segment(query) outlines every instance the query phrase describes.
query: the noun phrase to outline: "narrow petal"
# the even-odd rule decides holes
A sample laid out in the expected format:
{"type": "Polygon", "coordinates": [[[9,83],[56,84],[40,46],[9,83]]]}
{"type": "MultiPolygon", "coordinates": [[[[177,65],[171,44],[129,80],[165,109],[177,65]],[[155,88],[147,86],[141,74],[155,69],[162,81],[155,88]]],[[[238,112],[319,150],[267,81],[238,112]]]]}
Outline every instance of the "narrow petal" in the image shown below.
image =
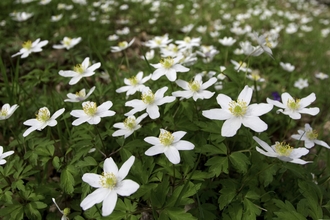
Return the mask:
{"type": "Polygon", "coordinates": [[[176,164],[180,163],[180,155],[178,150],[174,147],[166,147],[168,148],[164,153],[165,155],[171,163],[176,164]]]}
{"type": "Polygon", "coordinates": [[[144,141],[150,144],[155,145],[160,145],[160,141],[159,138],[155,137],[146,137],[145,139],[144,137],[144,141]]]}
{"type": "Polygon", "coordinates": [[[101,176],[97,174],[91,173],[86,173],[82,176],[82,180],[87,183],[91,186],[95,188],[97,188],[101,187],[100,182],[100,178],[101,176]]]}
{"type": "Polygon", "coordinates": [[[233,100],[228,96],[223,94],[219,94],[216,99],[218,104],[222,107],[221,108],[226,110],[229,109],[229,103],[233,100]]]}
{"type": "Polygon", "coordinates": [[[165,147],[161,145],[157,145],[150,147],[145,153],[145,155],[150,156],[158,155],[159,154],[164,153],[165,149],[165,147]]]}
{"type": "Polygon", "coordinates": [[[27,136],[32,132],[38,129],[38,127],[33,126],[29,128],[23,133],[23,137],[26,137],[27,136]]]}
{"type": "Polygon", "coordinates": [[[175,143],[174,147],[179,150],[190,150],[194,149],[195,145],[190,142],[183,140],[178,141],[180,142],[175,143]]]}
{"type": "Polygon", "coordinates": [[[166,103],[170,103],[174,101],[176,98],[177,97],[171,96],[166,96],[162,98],[155,101],[154,104],[158,105],[162,105],[166,103]]]}
{"type": "Polygon", "coordinates": [[[86,197],[81,203],[80,205],[84,211],[90,208],[94,205],[101,202],[107,197],[110,192],[109,189],[105,188],[99,188],[97,189],[86,197]]]}
{"type": "Polygon", "coordinates": [[[277,107],[282,108],[286,108],[287,106],[280,102],[276,100],[274,100],[267,98],[266,100],[268,101],[266,102],[277,107]]]}
{"type": "Polygon", "coordinates": [[[152,106],[148,106],[146,110],[146,111],[151,119],[156,119],[160,117],[159,109],[157,105],[150,105],[152,106]]]}
{"type": "Polygon", "coordinates": [[[326,142],[319,140],[314,140],[315,145],[316,144],[327,148],[330,149],[330,147],[326,142]]]}
{"type": "Polygon", "coordinates": [[[183,131],[179,131],[172,133],[172,134],[174,138],[173,142],[175,143],[176,142],[180,140],[187,132],[183,131]]]}
{"type": "Polygon", "coordinates": [[[313,107],[315,108],[306,108],[299,110],[299,113],[312,115],[313,116],[317,115],[320,111],[321,110],[317,107],[313,107]]]}
{"type": "Polygon", "coordinates": [[[177,78],[177,71],[176,73],[175,69],[171,68],[169,69],[165,72],[165,74],[169,81],[174,82],[177,78]]]}
{"type": "Polygon", "coordinates": [[[99,117],[109,117],[115,115],[115,112],[110,110],[106,110],[108,111],[104,111],[97,114],[99,117]]]}
{"type": "Polygon", "coordinates": [[[80,74],[79,76],[75,76],[69,81],[69,85],[73,85],[80,81],[82,78],[82,77],[80,74]]]}
{"type": "Polygon", "coordinates": [[[245,117],[242,121],[242,122],[244,126],[249,128],[253,130],[254,131],[258,132],[262,132],[268,129],[268,125],[258,117],[245,117]]]}
{"type": "Polygon", "coordinates": [[[97,111],[99,112],[102,112],[107,110],[111,108],[113,104],[111,101],[107,101],[101,104],[101,105],[97,107],[97,111]]]}
{"type": "Polygon", "coordinates": [[[310,104],[316,100],[316,98],[315,93],[311,93],[311,94],[304,98],[300,99],[299,105],[300,103],[301,108],[305,108],[305,107],[310,105],[310,104]]]}
{"type": "Polygon", "coordinates": [[[124,179],[127,175],[133,164],[135,160],[135,157],[133,156],[131,156],[121,167],[118,172],[117,177],[117,179],[119,182],[124,179]]]}
{"type": "Polygon", "coordinates": [[[176,72],[188,72],[190,69],[183,66],[184,65],[178,64],[173,65],[172,67],[175,71],[176,72]]]}
{"type": "Polygon", "coordinates": [[[104,199],[102,206],[102,216],[106,216],[110,215],[113,211],[116,205],[117,199],[118,197],[116,192],[115,191],[111,191],[104,199]]]}
{"type": "Polygon", "coordinates": [[[109,158],[107,158],[104,162],[103,169],[105,173],[112,173],[116,175],[118,172],[118,168],[117,166],[111,157],[109,158]]]}
{"type": "Polygon", "coordinates": [[[264,149],[268,152],[275,153],[274,151],[268,144],[257,137],[255,136],[253,136],[253,139],[264,149]]]}
{"type": "Polygon", "coordinates": [[[265,114],[272,110],[273,106],[272,104],[268,104],[262,103],[260,104],[252,104],[248,106],[248,114],[254,116],[260,116],[265,114]]]}
{"type": "Polygon", "coordinates": [[[279,156],[275,153],[271,152],[267,152],[258,147],[256,147],[256,150],[260,153],[266,156],[271,157],[276,157],[279,156]]]}
{"type": "Polygon", "coordinates": [[[186,90],[190,89],[188,87],[189,83],[183,80],[178,79],[177,81],[176,79],[176,84],[180,87],[185,90],[186,90]]]}
{"type": "Polygon", "coordinates": [[[202,111],[202,114],[203,116],[212,120],[227,120],[234,116],[229,112],[222,109],[209,109],[211,110],[206,110],[202,111]]]}
{"type": "Polygon", "coordinates": [[[63,114],[63,113],[65,110],[65,108],[61,108],[63,109],[60,109],[53,114],[51,118],[51,119],[55,119],[54,120],[62,114],[63,114]]]}
{"type": "Polygon", "coordinates": [[[206,89],[212,85],[217,82],[217,78],[213,77],[211,78],[206,82],[203,84],[202,84],[201,88],[204,89],[206,89]]]}
{"type": "Polygon", "coordinates": [[[126,180],[121,181],[120,185],[116,188],[116,193],[117,193],[122,196],[129,196],[137,191],[140,186],[139,185],[139,184],[131,180],[128,179],[126,180]]]}
{"type": "Polygon", "coordinates": [[[83,123],[88,121],[90,118],[91,117],[86,117],[88,116],[84,117],[81,117],[77,119],[72,122],[72,125],[77,126],[78,126],[83,123]]]}
{"type": "Polygon", "coordinates": [[[165,70],[162,68],[158,68],[160,69],[156,69],[152,74],[151,79],[155,81],[156,80],[157,80],[162,76],[165,74],[165,70]]]}
{"type": "Polygon", "coordinates": [[[253,91],[252,88],[251,88],[246,85],[239,95],[237,100],[244,100],[242,101],[246,102],[247,105],[249,105],[251,100],[253,91]]]}
{"type": "Polygon", "coordinates": [[[241,126],[241,120],[238,118],[234,117],[225,121],[222,127],[221,131],[221,135],[224,137],[230,137],[234,136],[237,132],[237,131],[241,126]]]}

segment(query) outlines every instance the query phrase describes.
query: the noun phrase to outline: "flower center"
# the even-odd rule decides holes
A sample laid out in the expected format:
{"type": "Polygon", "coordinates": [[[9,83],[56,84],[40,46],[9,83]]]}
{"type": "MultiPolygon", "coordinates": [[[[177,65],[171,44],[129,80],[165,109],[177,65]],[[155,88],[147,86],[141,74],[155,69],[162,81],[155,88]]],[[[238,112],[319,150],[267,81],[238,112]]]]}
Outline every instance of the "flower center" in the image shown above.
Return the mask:
{"type": "Polygon", "coordinates": [[[117,180],[116,176],[112,173],[102,173],[102,176],[100,178],[100,185],[104,188],[112,189],[116,186],[117,182],[117,180]]]}
{"type": "Polygon", "coordinates": [[[70,214],[70,208],[64,208],[63,213],[64,216],[66,216],[70,214]]]}
{"type": "Polygon", "coordinates": [[[86,93],[84,89],[83,89],[78,92],[76,92],[76,95],[79,97],[85,97],[86,95],[86,93]]]}
{"type": "Polygon", "coordinates": [[[137,80],[136,76],[133,77],[128,79],[131,85],[134,86],[138,84],[138,80],[137,80]]]}
{"type": "Polygon", "coordinates": [[[83,68],[82,64],[78,64],[73,68],[74,72],[76,72],[80,74],[82,74],[84,72],[84,68],[83,68]]]}
{"type": "Polygon", "coordinates": [[[72,39],[70,38],[66,38],[65,40],[64,38],[63,44],[67,46],[70,46],[71,44],[72,39]]]}
{"type": "Polygon", "coordinates": [[[255,81],[261,80],[259,79],[262,77],[260,77],[259,73],[253,72],[251,74],[251,78],[255,81]]]}
{"type": "Polygon", "coordinates": [[[38,114],[36,114],[36,119],[39,121],[45,122],[49,120],[50,116],[50,113],[47,107],[44,107],[39,109],[38,114]]]}
{"type": "Polygon", "coordinates": [[[8,109],[4,107],[3,106],[0,112],[0,116],[7,116],[8,114],[8,109]]]}
{"type": "Polygon", "coordinates": [[[292,99],[288,99],[287,104],[288,107],[292,110],[298,110],[300,107],[300,103],[299,105],[300,99],[295,99],[297,100],[292,99]]]}
{"type": "Polygon", "coordinates": [[[284,142],[276,142],[275,149],[276,152],[281,156],[286,156],[286,157],[290,156],[291,153],[293,149],[292,147],[284,142]]]}
{"type": "Polygon", "coordinates": [[[166,131],[162,131],[159,136],[159,139],[161,143],[165,146],[169,146],[173,143],[174,139],[174,137],[171,132],[166,131]]]}
{"type": "Polygon", "coordinates": [[[247,65],[245,62],[240,61],[239,64],[239,66],[244,68],[248,66],[247,65]]]}
{"type": "Polygon", "coordinates": [[[118,45],[120,48],[126,48],[128,44],[126,41],[122,41],[124,42],[119,42],[118,45]]]}
{"type": "Polygon", "coordinates": [[[267,47],[272,48],[272,45],[270,41],[269,40],[268,35],[265,39],[266,43],[265,44],[267,47]]]}
{"type": "Polygon", "coordinates": [[[200,87],[200,83],[199,82],[195,80],[195,81],[190,82],[188,85],[188,86],[192,91],[197,92],[199,91],[200,87]]]}
{"type": "Polygon", "coordinates": [[[189,43],[191,42],[191,38],[189,37],[185,37],[184,40],[184,42],[189,43]]]}
{"type": "Polygon", "coordinates": [[[309,131],[308,132],[307,130],[306,135],[308,138],[308,139],[312,140],[316,140],[318,136],[318,135],[317,131],[313,130],[309,131]]]}
{"type": "Polygon", "coordinates": [[[82,104],[83,108],[83,110],[87,115],[92,116],[96,114],[97,110],[97,106],[95,102],[92,102],[89,101],[85,102],[82,104]]]}
{"type": "Polygon", "coordinates": [[[162,43],[162,38],[157,38],[153,41],[158,45],[161,45],[162,43]]]}
{"type": "Polygon", "coordinates": [[[32,43],[29,39],[28,41],[24,42],[22,45],[23,48],[27,49],[31,49],[32,45],[32,43]]]}
{"type": "Polygon", "coordinates": [[[154,95],[151,90],[147,90],[149,91],[143,93],[142,96],[142,101],[147,104],[150,104],[154,102],[154,95]]]}
{"type": "Polygon", "coordinates": [[[125,119],[124,123],[125,127],[129,129],[129,130],[133,130],[136,126],[136,120],[134,116],[129,116],[129,117],[125,119]]]}
{"type": "Polygon", "coordinates": [[[243,101],[237,100],[237,102],[235,101],[231,101],[229,104],[229,110],[233,115],[237,117],[241,117],[245,115],[247,111],[247,103],[243,101]]]}
{"type": "Polygon", "coordinates": [[[166,57],[168,58],[161,59],[160,62],[163,67],[167,69],[171,68],[172,67],[174,63],[174,59],[171,57],[166,57]]]}

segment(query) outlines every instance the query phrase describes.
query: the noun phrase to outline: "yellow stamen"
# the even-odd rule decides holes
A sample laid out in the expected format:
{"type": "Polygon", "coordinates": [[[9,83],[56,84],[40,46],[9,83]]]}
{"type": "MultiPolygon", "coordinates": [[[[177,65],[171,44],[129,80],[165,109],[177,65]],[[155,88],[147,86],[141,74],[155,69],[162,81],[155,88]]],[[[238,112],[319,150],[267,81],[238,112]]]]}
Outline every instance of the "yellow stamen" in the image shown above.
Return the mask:
{"type": "Polygon", "coordinates": [[[117,182],[117,180],[116,176],[112,173],[102,173],[102,176],[100,178],[100,185],[104,188],[112,189],[116,186],[117,182]]]}
{"type": "Polygon", "coordinates": [[[150,104],[154,102],[154,95],[151,90],[147,90],[149,91],[143,93],[142,96],[142,101],[147,104],[150,104]]]}
{"type": "Polygon", "coordinates": [[[241,117],[245,115],[247,111],[247,103],[241,100],[236,101],[238,102],[234,101],[231,101],[229,104],[229,110],[233,115],[237,117],[241,117]]]}
{"type": "Polygon", "coordinates": [[[272,45],[268,38],[268,35],[265,39],[266,43],[265,45],[270,48],[272,48],[272,45]]]}
{"type": "Polygon", "coordinates": [[[95,114],[97,111],[97,106],[95,102],[86,101],[88,102],[85,102],[81,105],[83,106],[83,110],[87,115],[91,116],[95,115],[95,114]]]}
{"type": "Polygon", "coordinates": [[[167,69],[171,68],[172,67],[174,63],[174,59],[171,57],[166,57],[168,58],[161,59],[160,62],[163,67],[167,69]]]}
{"type": "Polygon", "coordinates": [[[161,132],[159,136],[159,139],[161,143],[165,146],[169,146],[173,143],[174,139],[174,137],[171,132],[169,132],[165,130],[161,132]]]}
{"type": "Polygon", "coordinates": [[[125,41],[121,42],[119,42],[118,45],[120,48],[123,48],[127,47],[128,43],[125,41]]]}
{"type": "Polygon", "coordinates": [[[32,45],[32,43],[29,39],[28,41],[24,42],[22,45],[23,48],[27,49],[31,49],[32,45]]]}
{"type": "Polygon", "coordinates": [[[85,69],[83,68],[82,64],[78,64],[73,68],[74,72],[76,72],[80,74],[84,73],[85,69]]]}
{"type": "Polygon", "coordinates": [[[41,107],[36,115],[36,119],[40,121],[44,122],[48,121],[50,117],[50,113],[47,107],[43,107],[42,109],[41,107]]]}
{"type": "Polygon", "coordinates": [[[138,80],[137,80],[136,76],[133,77],[128,79],[131,85],[133,85],[133,86],[138,84],[138,80]]]}
{"type": "Polygon", "coordinates": [[[200,83],[199,82],[195,80],[195,81],[190,82],[188,85],[188,86],[192,91],[197,92],[200,90],[200,83]]]}
{"type": "Polygon", "coordinates": [[[72,39],[70,38],[66,38],[65,40],[64,38],[63,44],[67,46],[70,46],[71,44],[72,39]]]}
{"type": "Polygon", "coordinates": [[[86,93],[84,89],[83,89],[78,92],[76,92],[76,95],[79,97],[85,97],[86,95],[86,93]]]}
{"type": "Polygon", "coordinates": [[[290,155],[293,150],[293,148],[289,145],[284,142],[276,142],[275,147],[275,151],[281,156],[286,156],[286,157],[290,156],[290,155]]]}
{"type": "Polygon", "coordinates": [[[288,107],[292,110],[296,110],[300,108],[300,99],[295,99],[297,100],[292,99],[288,99],[287,104],[288,107]]]}
{"type": "Polygon", "coordinates": [[[310,130],[312,131],[308,131],[307,130],[306,135],[308,138],[308,139],[312,140],[316,140],[318,136],[318,132],[314,130],[310,130]]]}
{"type": "Polygon", "coordinates": [[[136,120],[134,116],[129,116],[129,117],[125,119],[124,123],[125,127],[131,130],[133,130],[136,126],[136,120]]]}
{"type": "Polygon", "coordinates": [[[8,114],[8,109],[6,108],[2,108],[0,111],[0,116],[7,116],[8,114]]]}
{"type": "Polygon", "coordinates": [[[184,41],[187,43],[191,42],[191,38],[190,37],[186,37],[185,36],[184,41]]]}

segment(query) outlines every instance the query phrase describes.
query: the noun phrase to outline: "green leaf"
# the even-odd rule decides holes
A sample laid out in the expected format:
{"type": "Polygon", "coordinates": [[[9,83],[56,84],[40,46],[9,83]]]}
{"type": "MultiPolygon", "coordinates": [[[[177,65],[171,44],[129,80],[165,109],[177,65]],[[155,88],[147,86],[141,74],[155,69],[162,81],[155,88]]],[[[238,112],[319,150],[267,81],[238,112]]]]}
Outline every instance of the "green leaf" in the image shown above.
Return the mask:
{"type": "Polygon", "coordinates": [[[218,200],[220,210],[221,210],[233,201],[237,194],[237,190],[238,186],[237,182],[231,179],[226,179],[221,182],[221,183],[223,186],[223,187],[220,191],[221,194],[218,200]]]}
{"type": "Polygon", "coordinates": [[[240,152],[233,152],[229,157],[230,161],[237,170],[242,173],[246,173],[247,171],[248,166],[250,163],[250,162],[247,156],[244,154],[240,152]]]}
{"type": "Polygon", "coordinates": [[[244,212],[243,214],[244,218],[242,219],[256,219],[256,216],[259,216],[261,213],[261,209],[259,209],[257,205],[256,205],[248,199],[246,198],[244,198],[244,203],[243,201],[244,207],[244,212]]]}
{"type": "Polygon", "coordinates": [[[282,220],[306,220],[306,217],[305,217],[301,214],[297,212],[293,205],[288,201],[285,201],[285,203],[282,201],[277,199],[273,199],[273,201],[278,208],[279,206],[280,210],[275,212],[274,212],[279,218],[277,219],[282,220]]]}
{"type": "Polygon", "coordinates": [[[185,212],[183,208],[179,208],[171,207],[173,208],[168,208],[163,211],[164,212],[168,215],[169,219],[174,220],[191,220],[198,219],[195,217],[190,213],[185,212]]]}
{"type": "Polygon", "coordinates": [[[74,190],[74,186],[75,182],[73,175],[71,171],[75,169],[74,168],[72,165],[68,165],[65,169],[62,170],[60,179],[61,179],[60,183],[61,187],[66,193],[71,194],[72,194],[74,190]]]}
{"type": "Polygon", "coordinates": [[[97,166],[98,164],[94,158],[90,156],[86,156],[82,161],[78,161],[76,164],[77,167],[82,168],[88,166],[97,166]]]}
{"type": "Polygon", "coordinates": [[[208,156],[219,154],[227,155],[227,147],[222,143],[219,144],[215,146],[216,145],[207,144],[203,145],[200,149],[200,152],[204,153],[208,156]]]}
{"type": "Polygon", "coordinates": [[[223,172],[227,174],[228,174],[228,159],[229,158],[225,157],[216,156],[211,158],[206,162],[205,166],[210,166],[209,170],[213,175],[217,177],[223,172]]]}

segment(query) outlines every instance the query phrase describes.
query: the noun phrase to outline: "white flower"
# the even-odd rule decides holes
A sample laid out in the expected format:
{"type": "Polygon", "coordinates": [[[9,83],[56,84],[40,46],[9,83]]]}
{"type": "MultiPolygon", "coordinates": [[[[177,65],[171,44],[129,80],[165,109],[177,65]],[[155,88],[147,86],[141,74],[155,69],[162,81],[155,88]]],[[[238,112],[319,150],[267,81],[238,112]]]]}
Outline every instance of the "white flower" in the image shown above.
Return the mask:
{"type": "Polygon", "coordinates": [[[318,73],[317,74],[316,72],[315,77],[320,79],[323,80],[328,78],[329,76],[327,74],[320,72],[318,73]]]}
{"type": "Polygon", "coordinates": [[[18,55],[21,55],[21,58],[25,58],[29,56],[32,52],[37,53],[35,52],[40,52],[42,51],[42,47],[48,44],[48,40],[40,41],[40,38],[39,38],[33,42],[29,41],[24,42],[22,45],[22,49],[17,53],[11,56],[14,57],[18,55]]]}
{"type": "Polygon", "coordinates": [[[204,58],[203,61],[204,63],[208,63],[212,61],[215,55],[219,53],[219,51],[215,49],[215,47],[211,45],[212,46],[207,46],[203,45],[200,47],[202,51],[197,51],[197,54],[203,57],[204,58]]]}
{"type": "Polygon", "coordinates": [[[22,21],[24,21],[28,19],[33,16],[33,13],[21,12],[12,12],[14,13],[10,13],[10,17],[11,16],[13,20],[21,22],[22,21]]]}
{"type": "Polygon", "coordinates": [[[114,34],[113,35],[109,35],[108,40],[110,41],[114,41],[118,39],[119,39],[118,35],[114,34]]]}
{"type": "Polygon", "coordinates": [[[4,120],[9,118],[16,110],[19,106],[16,104],[10,107],[10,105],[8,104],[4,104],[1,109],[0,112],[0,120],[4,120]]]}
{"type": "Polygon", "coordinates": [[[10,151],[3,153],[3,148],[4,147],[0,146],[0,165],[2,165],[6,163],[7,161],[3,158],[5,158],[13,154],[14,152],[15,151],[10,151]]]}
{"type": "Polygon", "coordinates": [[[128,86],[124,86],[117,89],[116,92],[119,93],[126,92],[126,96],[132,95],[139,91],[141,92],[147,86],[143,85],[143,84],[148,81],[151,77],[151,75],[147,76],[143,78],[143,73],[141,70],[137,75],[133,77],[128,79],[124,78],[124,83],[128,86]]]}
{"type": "Polygon", "coordinates": [[[240,45],[242,49],[244,54],[248,56],[258,56],[262,54],[263,52],[262,48],[260,46],[256,47],[252,46],[252,44],[248,41],[244,41],[246,42],[240,42],[240,45]]]}
{"type": "Polygon", "coordinates": [[[81,37],[75,38],[64,37],[64,38],[60,43],[62,44],[58,45],[53,45],[53,48],[56,49],[64,49],[64,48],[68,50],[70,49],[76,45],[81,41],[81,37]]]}
{"type": "Polygon", "coordinates": [[[63,76],[64,77],[72,77],[72,78],[69,82],[70,85],[74,85],[84,77],[88,77],[94,75],[95,73],[94,71],[100,67],[101,65],[101,63],[100,62],[96,63],[91,66],[90,65],[89,57],[88,57],[84,59],[84,61],[80,64],[76,65],[73,70],[74,71],[70,70],[62,71],[64,70],[59,71],[59,75],[63,76]]]}
{"type": "Polygon", "coordinates": [[[127,175],[135,160],[135,156],[131,156],[121,167],[119,171],[117,166],[114,162],[112,158],[107,158],[104,162],[102,175],[91,173],[87,173],[83,175],[82,180],[87,183],[91,186],[97,189],[86,197],[80,204],[83,210],[87,210],[97,203],[103,202],[102,209],[102,216],[106,216],[110,215],[113,211],[117,202],[118,194],[122,196],[129,196],[138,190],[139,184],[129,179],[124,179],[127,175]]]}
{"type": "Polygon", "coordinates": [[[111,110],[107,110],[112,107],[113,103],[110,101],[105,102],[99,106],[97,107],[96,103],[94,102],[87,101],[82,103],[83,110],[72,110],[70,114],[73,116],[79,118],[75,120],[74,120],[72,124],[72,125],[77,126],[85,122],[87,122],[90,124],[98,124],[101,120],[102,117],[107,117],[115,115],[115,112],[111,110]]]}
{"type": "Polygon", "coordinates": [[[225,37],[222,39],[217,40],[220,42],[218,43],[220,43],[224,46],[231,46],[237,41],[231,37],[225,37]]]}
{"type": "Polygon", "coordinates": [[[168,46],[166,45],[172,41],[173,40],[168,38],[168,34],[166,34],[162,36],[156,36],[152,39],[146,42],[144,45],[152,49],[157,48],[162,48],[168,46]]]}
{"type": "Polygon", "coordinates": [[[181,30],[182,32],[187,33],[188,33],[193,29],[194,25],[193,24],[189,24],[187,25],[182,27],[181,30]]]}
{"type": "Polygon", "coordinates": [[[26,130],[23,134],[23,137],[25,137],[35,130],[39,130],[40,131],[46,127],[47,126],[53,127],[58,124],[57,123],[56,118],[57,118],[66,110],[63,108],[57,111],[50,117],[50,113],[47,107],[43,107],[41,108],[40,108],[37,115],[36,114],[36,119],[30,119],[24,122],[23,124],[31,127],[26,130]]]}
{"type": "Polygon", "coordinates": [[[147,137],[143,140],[148,143],[154,145],[148,149],[145,153],[148,156],[152,156],[164,153],[165,155],[171,163],[176,164],[180,163],[180,157],[179,150],[190,150],[194,149],[195,145],[187,141],[180,139],[187,133],[183,131],[179,131],[172,133],[166,130],[162,129],[160,129],[160,134],[158,138],[156,137],[147,137]]]}
{"type": "Polygon", "coordinates": [[[63,210],[60,209],[54,198],[52,198],[52,200],[55,205],[58,209],[63,215],[61,218],[61,220],[68,220],[70,219],[66,216],[70,213],[70,209],[68,208],[66,208],[63,210]]]}
{"type": "Polygon", "coordinates": [[[269,40],[268,36],[266,37],[263,35],[258,36],[258,34],[256,33],[254,33],[254,36],[257,41],[259,45],[265,53],[266,52],[270,57],[274,58],[272,56],[272,51],[271,49],[273,46],[272,42],[269,40]]]}
{"type": "Polygon", "coordinates": [[[314,130],[312,129],[310,125],[306,123],[305,126],[304,130],[298,130],[298,134],[295,134],[291,136],[294,139],[304,141],[304,146],[307,148],[312,148],[315,144],[320,145],[329,149],[330,149],[330,146],[325,142],[317,139],[318,135],[318,133],[314,130]]]}
{"type": "Polygon", "coordinates": [[[64,102],[80,102],[85,100],[94,92],[95,88],[95,86],[91,88],[87,95],[86,96],[86,92],[85,89],[80,90],[80,91],[75,94],[71,93],[67,94],[68,99],[65,99],[64,102]]]}
{"type": "Polygon", "coordinates": [[[127,48],[132,45],[135,40],[135,38],[133,38],[128,44],[127,41],[123,41],[118,43],[118,46],[112,46],[111,48],[111,52],[119,52],[125,50],[127,48]]]}
{"type": "Polygon", "coordinates": [[[155,54],[154,50],[149,50],[151,51],[147,51],[145,55],[146,56],[141,56],[142,59],[150,60],[153,59],[155,54]]]}
{"type": "Polygon", "coordinates": [[[202,76],[199,74],[194,77],[194,81],[188,82],[181,80],[180,79],[176,81],[176,84],[186,91],[177,91],[172,93],[173,96],[177,97],[181,97],[187,99],[193,97],[194,101],[198,99],[207,99],[211,98],[214,94],[214,92],[207,91],[206,89],[215,83],[216,83],[217,79],[214,77],[210,78],[207,82],[203,83],[202,80],[202,76]]]}
{"type": "Polygon", "coordinates": [[[59,15],[55,15],[51,16],[51,22],[56,22],[62,19],[63,15],[64,14],[57,14],[59,15]]]}
{"type": "Polygon", "coordinates": [[[295,66],[291,65],[290,63],[286,63],[280,62],[280,66],[286,71],[291,72],[295,69],[295,66]]]}
{"type": "Polygon", "coordinates": [[[320,110],[319,109],[318,107],[310,108],[305,108],[308,106],[313,102],[315,101],[316,97],[314,93],[312,93],[308,96],[304,98],[300,99],[294,99],[290,94],[285,92],[281,96],[282,103],[278,101],[272,100],[268,98],[267,97],[267,102],[276,106],[284,109],[280,109],[276,111],[289,116],[291,118],[296,120],[301,118],[301,114],[309,114],[314,116],[318,114],[320,110]]]}
{"type": "Polygon", "coordinates": [[[186,37],[182,40],[178,40],[174,42],[177,44],[178,44],[178,48],[181,49],[185,50],[186,49],[193,49],[191,48],[200,46],[201,39],[200,37],[198,38],[194,38],[186,37]]]}
{"type": "Polygon", "coordinates": [[[309,83],[308,85],[308,79],[304,79],[300,78],[296,81],[295,80],[294,87],[295,87],[299,89],[304,89],[302,88],[308,87],[309,83]]]}
{"type": "Polygon", "coordinates": [[[116,131],[112,134],[113,137],[122,136],[125,138],[129,137],[132,133],[142,127],[141,126],[139,123],[149,114],[145,113],[143,114],[137,118],[136,119],[134,115],[127,117],[123,123],[116,123],[112,126],[120,129],[116,131]]]}
{"type": "Polygon", "coordinates": [[[174,60],[172,57],[168,57],[161,60],[160,63],[156,64],[149,64],[152,66],[157,69],[153,72],[153,73],[151,77],[152,80],[156,80],[160,78],[161,76],[166,75],[169,81],[175,81],[177,78],[177,72],[185,72],[189,71],[189,68],[187,68],[178,63],[181,59],[183,57],[176,57],[174,60]]]}
{"type": "Polygon", "coordinates": [[[255,70],[253,71],[252,72],[252,73],[247,75],[246,77],[254,81],[260,82],[264,82],[265,80],[265,79],[260,77],[259,71],[255,70]]]}
{"type": "Polygon", "coordinates": [[[249,68],[248,68],[246,63],[241,61],[239,63],[234,60],[231,60],[231,63],[234,64],[235,67],[234,67],[237,72],[241,71],[246,72],[251,72],[253,71],[249,68]]]}
{"type": "Polygon", "coordinates": [[[253,138],[263,149],[256,147],[256,150],[260,153],[266,156],[271,157],[275,157],[283,161],[299,164],[303,164],[310,163],[301,159],[299,158],[304,155],[308,154],[309,150],[305,148],[293,148],[289,145],[285,144],[284,142],[280,143],[281,142],[276,142],[274,145],[270,146],[268,144],[257,137],[254,136],[253,138]]]}
{"type": "Polygon", "coordinates": [[[176,98],[172,96],[165,96],[164,98],[164,93],[167,91],[168,87],[164,86],[166,87],[160,88],[162,89],[157,90],[155,94],[148,88],[145,88],[142,93],[142,100],[135,99],[127,102],[126,101],[125,106],[129,106],[134,108],[132,110],[125,114],[125,116],[129,116],[146,109],[146,111],[151,119],[155,119],[160,117],[159,108],[158,106],[163,105],[163,104],[173,102],[176,98]]]}
{"type": "Polygon", "coordinates": [[[237,101],[233,101],[229,96],[220,93],[217,97],[217,101],[221,108],[222,109],[216,109],[206,110],[202,112],[203,116],[210,119],[219,120],[226,120],[223,125],[221,131],[221,135],[225,137],[230,137],[234,136],[242,124],[247,127],[257,132],[262,132],[268,129],[268,125],[258,117],[270,111],[273,107],[273,105],[264,103],[258,104],[253,104],[249,105],[252,97],[253,90],[246,85],[239,95],[237,101]]]}
{"type": "Polygon", "coordinates": [[[128,27],[124,27],[123,29],[116,30],[116,34],[121,35],[126,35],[130,33],[130,29],[128,27]]]}

